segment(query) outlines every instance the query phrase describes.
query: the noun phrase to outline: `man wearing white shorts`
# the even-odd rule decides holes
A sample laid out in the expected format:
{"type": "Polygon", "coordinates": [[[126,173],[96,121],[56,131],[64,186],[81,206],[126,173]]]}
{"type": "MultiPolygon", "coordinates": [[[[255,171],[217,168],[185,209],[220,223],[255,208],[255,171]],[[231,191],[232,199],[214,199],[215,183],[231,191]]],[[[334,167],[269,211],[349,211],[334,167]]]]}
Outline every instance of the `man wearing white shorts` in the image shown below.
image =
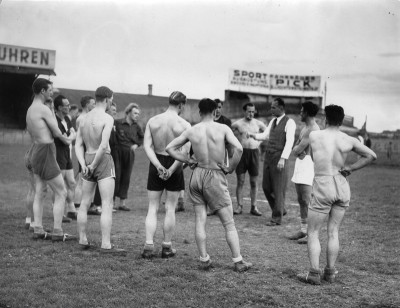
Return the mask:
{"type": "Polygon", "coordinates": [[[301,132],[298,140],[292,152],[297,158],[296,159],[292,182],[295,183],[298,201],[300,208],[300,231],[297,232],[289,237],[290,240],[296,240],[300,244],[307,244],[307,221],[308,207],[311,201],[312,189],[312,185],[314,177],[314,165],[310,155],[309,136],[310,132],[315,131],[320,129],[314,118],[318,112],[319,107],[310,101],[307,101],[302,104],[302,108],[300,113],[301,119],[306,125],[301,132]]]}

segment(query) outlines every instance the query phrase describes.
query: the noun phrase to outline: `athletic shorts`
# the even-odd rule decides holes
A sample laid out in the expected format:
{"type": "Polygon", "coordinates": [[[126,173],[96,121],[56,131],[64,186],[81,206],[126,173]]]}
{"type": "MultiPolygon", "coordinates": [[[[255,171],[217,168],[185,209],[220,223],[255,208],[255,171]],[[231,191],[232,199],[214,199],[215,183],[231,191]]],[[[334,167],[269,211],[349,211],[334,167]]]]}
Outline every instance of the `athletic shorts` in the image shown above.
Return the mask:
{"type": "Polygon", "coordinates": [[[211,211],[217,211],[228,206],[232,206],[232,202],[228,190],[228,183],[225,175],[221,170],[200,168],[202,167],[196,167],[193,171],[190,180],[188,197],[186,201],[194,206],[208,206],[211,211]]]}
{"type": "Polygon", "coordinates": [[[70,153],[70,148],[61,146],[62,147],[56,147],[56,159],[59,166],[61,170],[68,170],[73,169],[72,161],[70,153]]]}
{"type": "Polygon", "coordinates": [[[291,181],[296,184],[302,184],[311,186],[313,184],[314,172],[314,164],[312,160],[310,155],[306,155],[303,159],[296,158],[295,165],[293,175],[291,181]]]}
{"type": "MultiPolygon", "coordinates": [[[[179,191],[184,190],[184,176],[182,167],[178,168],[171,176],[168,180],[164,181],[159,176],[157,168],[150,162],[148,174],[147,190],[152,191],[162,191],[165,189],[168,191],[179,191]]],[[[167,169],[175,162],[175,159],[169,156],[158,154],[156,154],[158,160],[160,161],[161,165],[167,169]]]]}
{"type": "Polygon", "coordinates": [[[313,197],[308,209],[318,212],[328,214],[333,206],[345,207],[349,207],[350,198],[351,194],[349,184],[346,178],[340,174],[335,175],[323,176],[315,176],[313,183],[313,197]]]}
{"type": "MultiPolygon", "coordinates": [[[[95,169],[88,175],[82,175],[82,179],[89,182],[93,182],[95,183],[105,179],[111,178],[115,178],[115,168],[113,160],[110,154],[109,153],[105,153],[101,159],[101,160],[95,169]]],[[[94,159],[96,154],[94,153],[85,153],[85,160],[86,166],[91,164],[92,163],[94,159]]]]}
{"type": "Polygon", "coordinates": [[[34,146],[34,144],[32,144],[25,154],[24,159],[25,166],[27,169],[29,173],[33,173],[31,160],[32,150],[34,146]]]}
{"type": "Polygon", "coordinates": [[[38,175],[41,179],[47,181],[52,179],[59,175],[61,172],[56,160],[56,149],[54,143],[44,144],[37,144],[35,143],[32,148],[31,155],[30,159],[32,168],[34,174],[38,175]]]}
{"type": "Polygon", "coordinates": [[[250,176],[258,176],[259,172],[259,150],[257,149],[248,149],[244,148],[242,156],[240,161],[236,168],[236,174],[243,174],[247,172],[245,171],[248,171],[250,176]]]}

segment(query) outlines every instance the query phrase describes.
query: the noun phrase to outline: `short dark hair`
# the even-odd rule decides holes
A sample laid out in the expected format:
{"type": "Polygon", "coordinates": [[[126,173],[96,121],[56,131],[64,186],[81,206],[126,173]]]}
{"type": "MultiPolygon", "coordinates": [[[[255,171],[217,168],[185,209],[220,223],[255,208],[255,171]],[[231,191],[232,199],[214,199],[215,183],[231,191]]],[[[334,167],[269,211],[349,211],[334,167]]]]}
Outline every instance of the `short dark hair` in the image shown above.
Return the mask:
{"type": "Polygon", "coordinates": [[[249,102],[250,103],[245,103],[247,104],[243,105],[243,110],[246,111],[248,106],[251,107],[255,107],[255,105],[254,104],[249,102]]]}
{"type": "Polygon", "coordinates": [[[311,117],[315,117],[319,110],[319,106],[315,104],[310,101],[304,101],[306,102],[302,103],[303,110],[307,113],[307,115],[311,117]]]}
{"type": "Polygon", "coordinates": [[[285,107],[285,103],[283,99],[279,97],[277,99],[276,97],[273,101],[277,103],[278,105],[284,109],[285,107]]]}
{"type": "Polygon", "coordinates": [[[53,83],[49,80],[42,78],[37,78],[33,83],[32,85],[32,89],[34,94],[39,94],[41,91],[43,89],[47,91],[47,90],[50,84],[51,86],[52,84],[53,83]]]}
{"type": "Polygon", "coordinates": [[[66,97],[62,95],[58,95],[54,100],[54,107],[56,111],[58,111],[58,107],[61,106],[63,106],[63,100],[68,98],[66,98],[66,97]]]}
{"type": "Polygon", "coordinates": [[[84,108],[85,108],[92,98],[93,100],[95,99],[91,96],[83,96],[81,99],[80,103],[83,109],[84,108]]]}
{"type": "Polygon", "coordinates": [[[325,112],[327,124],[334,126],[338,126],[342,125],[344,117],[344,110],[341,106],[333,105],[329,105],[325,107],[325,112]]]}
{"type": "Polygon", "coordinates": [[[213,100],[218,104],[221,103],[222,107],[224,104],[224,102],[217,98],[213,100]]]}
{"type": "Polygon", "coordinates": [[[203,98],[199,103],[198,105],[200,113],[205,115],[208,114],[212,113],[217,108],[217,104],[214,100],[207,98],[203,98]]]}
{"type": "Polygon", "coordinates": [[[97,88],[95,92],[95,95],[96,101],[102,101],[107,98],[111,98],[113,95],[113,91],[107,87],[106,86],[102,86],[98,88],[97,88]]]}
{"type": "Polygon", "coordinates": [[[183,93],[178,91],[173,91],[169,97],[169,104],[177,106],[177,105],[182,104],[180,103],[186,104],[186,97],[183,93]]]}

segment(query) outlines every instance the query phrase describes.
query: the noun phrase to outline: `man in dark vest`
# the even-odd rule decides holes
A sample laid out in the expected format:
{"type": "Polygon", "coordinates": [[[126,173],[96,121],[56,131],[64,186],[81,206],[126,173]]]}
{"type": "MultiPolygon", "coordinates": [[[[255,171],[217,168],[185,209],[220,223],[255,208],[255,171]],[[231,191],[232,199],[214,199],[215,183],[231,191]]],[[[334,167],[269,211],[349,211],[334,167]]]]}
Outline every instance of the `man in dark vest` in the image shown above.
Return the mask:
{"type": "Polygon", "coordinates": [[[267,148],[264,161],[264,171],[263,175],[262,188],[272,210],[272,215],[271,220],[265,225],[270,226],[277,226],[281,225],[283,216],[286,215],[285,202],[285,197],[289,173],[289,166],[287,161],[290,155],[294,143],[296,127],[294,120],[285,115],[285,104],[282,98],[275,98],[271,105],[271,111],[273,118],[270,122],[265,132],[256,134],[250,132],[248,135],[256,140],[264,140],[268,139],[267,148]]]}

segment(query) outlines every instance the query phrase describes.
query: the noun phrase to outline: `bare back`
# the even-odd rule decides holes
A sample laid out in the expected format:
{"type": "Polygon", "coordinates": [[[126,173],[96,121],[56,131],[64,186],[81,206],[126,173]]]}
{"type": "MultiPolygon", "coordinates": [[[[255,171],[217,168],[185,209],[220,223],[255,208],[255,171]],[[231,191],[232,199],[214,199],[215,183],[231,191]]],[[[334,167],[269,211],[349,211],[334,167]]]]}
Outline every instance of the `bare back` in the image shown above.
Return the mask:
{"type": "Polygon", "coordinates": [[[52,130],[52,126],[57,126],[57,130],[58,128],[57,123],[50,110],[50,109],[39,100],[34,100],[31,105],[28,109],[27,113],[26,118],[27,129],[30,134],[32,138],[34,143],[45,144],[54,142],[52,130]]]}
{"type": "Polygon", "coordinates": [[[180,135],[187,129],[190,128],[190,124],[185,120],[175,113],[167,111],[161,114],[155,116],[150,119],[147,127],[150,131],[153,145],[155,153],[165,155],[169,155],[165,150],[166,146],[174,139],[180,135]]]}
{"type": "Polygon", "coordinates": [[[225,152],[225,142],[232,144],[232,138],[234,138],[240,147],[239,141],[237,140],[228,126],[215,122],[201,122],[187,131],[187,137],[190,141],[199,166],[205,168],[216,169],[220,169],[218,164],[224,164],[225,152]]]}
{"type": "Polygon", "coordinates": [[[264,131],[267,127],[262,122],[256,119],[249,121],[245,119],[240,119],[232,124],[232,129],[242,146],[247,149],[256,149],[260,146],[260,141],[248,137],[248,133],[259,133],[264,131]]]}
{"type": "MultiPolygon", "coordinates": [[[[114,121],[112,117],[103,110],[99,108],[95,108],[88,113],[83,117],[81,119],[79,128],[80,128],[83,141],[86,147],[86,151],[89,153],[94,153],[98,150],[103,138],[103,133],[105,126],[109,123],[114,121]]],[[[107,151],[109,154],[110,150],[109,144],[107,147],[107,151]]]]}
{"type": "Polygon", "coordinates": [[[356,139],[334,128],[334,129],[327,128],[320,131],[314,131],[310,133],[310,143],[314,165],[315,175],[336,175],[345,165],[348,153],[352,151],[362,156],[366,157],[369,155],[375,155],[370,149],[363,145],[356,139]]]}

